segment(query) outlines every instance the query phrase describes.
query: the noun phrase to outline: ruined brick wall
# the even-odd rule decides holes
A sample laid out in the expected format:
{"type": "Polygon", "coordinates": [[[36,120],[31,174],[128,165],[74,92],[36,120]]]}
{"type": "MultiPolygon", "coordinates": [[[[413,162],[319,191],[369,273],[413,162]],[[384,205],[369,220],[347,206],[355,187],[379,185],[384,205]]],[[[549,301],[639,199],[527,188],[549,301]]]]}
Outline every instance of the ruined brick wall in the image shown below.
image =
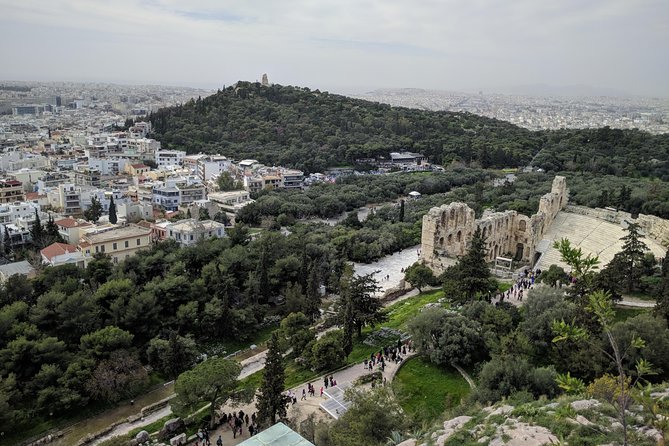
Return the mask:
{"type": "Polygon", "coordinates": [[[533,263],[537,245],[554,220],[557,213],[567,205],[568,195],[565,177],[556,176],[551,191],[540,199],[539,211],[530,218],[515,211],[496,212],[486,211],[480,219],[475,219],[475,212],[465,203],[455,202],[431,209],[423,218],[421,246],[421,260],[439,274],[444,271],[448,259],[454,259],[466,253],[476,227],[480,228],[486,240],[487,258],[491,263],[497,256],[506,257],[533,263]]]}

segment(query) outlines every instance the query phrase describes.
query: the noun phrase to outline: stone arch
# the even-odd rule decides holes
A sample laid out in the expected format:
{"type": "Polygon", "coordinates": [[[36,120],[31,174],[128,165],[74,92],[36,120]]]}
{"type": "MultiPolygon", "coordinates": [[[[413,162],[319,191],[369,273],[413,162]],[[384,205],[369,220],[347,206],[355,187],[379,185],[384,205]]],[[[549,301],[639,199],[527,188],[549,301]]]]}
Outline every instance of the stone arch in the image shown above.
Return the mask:
{"type": "Polygon", "coordinates": [[[446,212],[442,212],[441,217],[441,224],[442,226],[446,226],[447,224],[447,217],[446,212]]]}
{"type": "Polygon", "coordinates": [[[447,242],[449,245],[452,244],[452,236],[453,238],[452,234],[449,234],[447,238],[447,242]]]}
{"type": "Polygon", "coordinates": [[[525,220],[520,220],[518,227],[518,230],[521,232],[525,232],[527,228],[527,224],[525,220]]]}
{"type": "Polygon", "coordinates": [[[524,249],[524,245],[522,243],[518,243],[516,246],[516,250],[515,259],[518,260],[522,260],[523,256],[524,249]]]}
{"type": "Polygon", "coordinates": [[[496,259],[498,255],[498,247],[496,244],[493,249],[493,259],[496,259]]]}
{"type": "Polygon", "coordinates": [[[439,246],[442,247],[444,246],[444,237],[440,237],[439,240],[439,246]]]}
{"type": "Polygon", "coordinates": [[[462,239],[462,235],[461,231],[458,231],[456,235],[456,242],[460,243],[462,239]]]}

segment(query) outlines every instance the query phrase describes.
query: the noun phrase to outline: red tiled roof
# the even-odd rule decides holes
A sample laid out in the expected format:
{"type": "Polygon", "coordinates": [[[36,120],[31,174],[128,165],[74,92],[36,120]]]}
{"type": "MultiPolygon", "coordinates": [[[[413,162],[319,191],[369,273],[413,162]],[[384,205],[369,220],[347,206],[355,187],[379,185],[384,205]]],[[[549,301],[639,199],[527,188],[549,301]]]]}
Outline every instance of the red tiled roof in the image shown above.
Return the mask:
{"type": "Polygon", "coordinates": [[[62,227],[67,228],[80,227],[91,226],[91,223],[85,222],[80,222],[76,220],[73,218],[67,218],[55,221],[55,224],[62,227]]]}
{"type": "Polygon", "coordinates": [[[30,192],[26,193],[26,200],[33,200],[38,199],[41,197],[46,197],[46,195],[41,195],[37,192],[30,192]]]}
{"type": "Polygon", "coordinates": [[[39,251],[43,256],[49,260],[52,260],[53,257],[60,255],[77,252],[77,248],[72,245],[61,243],[54,243],[39,251]]]}
{"type": "Polygon", "coordinates": [[[130,166],[136,169],[147,168],[148,166],[144,165],[146,164],[133,164],[130,166]]]}

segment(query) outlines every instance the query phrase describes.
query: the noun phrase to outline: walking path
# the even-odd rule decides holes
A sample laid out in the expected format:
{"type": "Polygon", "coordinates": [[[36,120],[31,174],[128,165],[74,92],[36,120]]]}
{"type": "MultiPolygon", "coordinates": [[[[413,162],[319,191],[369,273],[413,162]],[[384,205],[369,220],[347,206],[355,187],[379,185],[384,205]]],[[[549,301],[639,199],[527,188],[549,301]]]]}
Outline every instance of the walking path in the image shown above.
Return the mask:
{"type": "Polygon", "coordinates": [[[617,306],[623,306],[641,308],[654,308],[656,305],[656,301],[652,300],[645,300],[630,296],[623,296],[621,301],[617,302],[617,306]]]}
{"type": "Polygon", "coordinates": [[[468,373],[458,365],[456,364],[451,364],[462,376],[467,382],[472,390],[476,390],[476,384],[468,373]]]}
{"type": "MultiPolygon", "coordinates": [[[[289,406],[287,415],[289,419],[294,420],[298,423],[305,420],[313,414],[317,420],[325,419],[329,417],[319,406],[327,398],[319,396],[320,388],[323,384],[324,376],[320,376],[310,381],[316,389],[316,396],[312,397],[307,396],[307,400],[301,400],[302,390],[307,388],[306,382],[290,389],[298,398],[298,402],[289,406]]],[[[358,363],[326,376],[332,375],[339,385],[353,383],[360,377],[380,370],[377,365],[373,371],[366,369],[363,363],[358,363]]],[[[227,424],[220,427],[210,434],[210,439],[213,445],[220,434],[224,445],[236,445],[249,438],[248,428],[244,426],[243,433],[234,438],[231,428],[227,424]]],[[[381,374],[390,383],[403,363],[386,362],[385,370],[381,374]]],[[[245,414],[250,414],[256,411],[255,402],[237,407],[227,406],[223,408],[226,413],[237,412],[241,409],[245,414]]],[[[411,352],[404,356],[403,362],[414,356],[416,352],[411,352]]]]}

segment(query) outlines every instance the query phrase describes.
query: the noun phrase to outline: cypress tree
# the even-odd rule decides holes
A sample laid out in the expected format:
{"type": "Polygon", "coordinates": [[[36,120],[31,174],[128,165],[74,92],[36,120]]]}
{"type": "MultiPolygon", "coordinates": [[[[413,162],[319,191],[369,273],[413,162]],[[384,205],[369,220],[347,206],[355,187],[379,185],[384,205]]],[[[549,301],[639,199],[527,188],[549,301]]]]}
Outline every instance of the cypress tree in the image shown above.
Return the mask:
{"type": "Polygon", "coordinates": [[[278,336],[275,330],[272,334],[267,344],[268,348],[263,375],[263,380],[259,390],[257,406],[259,423],[263,426],[268,427],[276,423],[277,417],[282,418],[286,418],[286,409],[287,397],[283,394],[285,381],[285,369],[278,336]]]}
{"type": "Polygon", "coordinates": [[[34,245],[41,248],[44,241],[44,227],[42,226],[38,211],[35,209],[35,220],[30,231],[31,237],[34,245]]]}
{"type": "Polygon", "coordinates": [[[48,220],[44,228],[47,237],[50,243],[59,242],[64,242],[60,234],[51,214],[49,214],[48,220]]]}
{"type": "Polygon", "coordinates": [[[399,222],[403,222],[404,221],[405,211],[405,201],[403,200],[400,201],[399,221],[399,222]]]}
{"type": "Polygon", "coordinates": [[[617,254],[614,258],[619,257],[623,270],[623,276],[625,280],[626,288],[627,292],[631,292],[636,284],[639,280],[642,272],[640,268],[644,258],[645,253],[648,249],[647,245],[641,240],[643,237],[639,231],[640,226],[636,223],[628,223],[628,227],[626,228],[627,234],[620,239],[623,243],[623,248],[621,252],[617,254]]]}
{"type": "Polygon", "coordinates": [[[11,252],[12,248],[12,244],[11,237],[9,233],[8,227],[5,224],[3,243],[3,248],[5,255],[9,255],[11,252]]]}
{"type": "Polygon", "coordinates": [[[114,202],[113,195],[112,195],[110,199],[109,210],[109,222],[113,224],[116,224],[118,220],[116,212],[116,206],[114,202]]]}

